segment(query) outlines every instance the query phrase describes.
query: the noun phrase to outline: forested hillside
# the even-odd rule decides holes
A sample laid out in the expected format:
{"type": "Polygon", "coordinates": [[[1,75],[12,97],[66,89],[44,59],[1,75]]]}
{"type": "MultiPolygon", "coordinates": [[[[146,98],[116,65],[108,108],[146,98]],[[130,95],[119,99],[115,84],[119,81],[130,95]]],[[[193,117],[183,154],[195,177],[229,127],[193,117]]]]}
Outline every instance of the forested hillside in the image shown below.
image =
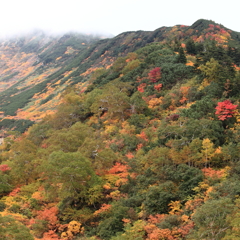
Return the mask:
{"type": "Polygon", "coordinates": [[[84,36],[71,35],[53,40],[41,37],[36,48],[32,41],[28,41],[29,49],[25,44],[15,43],[17,49],[8,42],[0,48],[6,52],[5,60],[8,65],[1,64],[1,109],[4,115],[1,123],[4,140],[1,146],[0,173],[0,233],[1,239],[42,239],[123,240],[222,239],[227,240],[239,238],[240,234],[240,144],[239,140],[240,132],[239,100],[240,92],[240,34],[232,31],[214,22],[201,19],[189,26],[162,27],[152,32],[127,32],[110,39],[87,38],[83,41],[84,36]],[[12,48],[10,56],[7,48],[12,48]]]}

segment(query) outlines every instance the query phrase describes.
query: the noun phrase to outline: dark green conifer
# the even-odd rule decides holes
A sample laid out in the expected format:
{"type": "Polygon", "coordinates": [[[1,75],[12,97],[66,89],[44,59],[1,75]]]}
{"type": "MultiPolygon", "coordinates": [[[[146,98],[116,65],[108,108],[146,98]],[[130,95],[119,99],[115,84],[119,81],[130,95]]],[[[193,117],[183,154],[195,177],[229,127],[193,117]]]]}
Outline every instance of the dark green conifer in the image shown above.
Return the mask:
{"type": "Polygon", "coordinates": [[[193,40],[191,39],[189,39],[186,43],[186,50],[188,54],[192,54],[195,55],[197,53],[195,44],[193,40]]]}
{"type": "Polygon", "coordinates": [[[186,64],[187,60],[183,49],[182,47],[179,48],[178,63],[181,63],[186,64]]]}

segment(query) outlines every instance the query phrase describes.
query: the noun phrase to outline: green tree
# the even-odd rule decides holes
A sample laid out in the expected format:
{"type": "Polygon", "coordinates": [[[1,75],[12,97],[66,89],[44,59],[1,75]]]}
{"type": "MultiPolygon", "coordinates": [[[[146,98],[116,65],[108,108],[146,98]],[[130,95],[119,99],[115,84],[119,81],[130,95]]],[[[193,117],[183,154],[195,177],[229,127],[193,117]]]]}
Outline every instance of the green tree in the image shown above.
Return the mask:
{"type": "Polygon", "coordinates": [[[182,47],[179,48],[179,53],[177,61],[179,62],[177,63],[181,63],[186,64],[187,60],[187,59],[185,55],[184,51],[182,47]]]}
{"type": "Polygon", "coordinates": [[[196,209],[196,211],[193,216],[193,220],[195,224],[195,234],[194,236],[198,239],[202,239],[211,240],[213,239],[218,240],[223,238],[230,226],[229,220],[225,217],[229,214],[234,210],[234,205],[231,200],[232,199],[226,198],[219,198],[221,199],[213,200],[209,200],[200,207],[196,209]]]}
{"type": "Polygon", "coordinates": [[[7,173],[3,173],[0,169],[0,196],[2,196],[9,192],[13,189],[13,187],[10,183],[10,177],[7,173]]]}
{"type": "Polygon", "coordinates": [[[48,147],[48,152],[51,153],[51,152],[60,150],[66,152],[75,152],[83,143],[86,137],[92,136],[93,134],[93,128],[89,127],[83,123],[79,122],[77,122],[69,128],[65,128],[51,132],[51,135],[45,142],[48,147]]]}
{"type": "Polygon", "coordinates": [[[146,224],[146,222],[142,220],[138,220],[134,222],[132,226],[129,222],[124,228],[124,233],[121,233],[117,234],[117,236],[112,237],[111,240],[134,240],[132,239],[139,240],[144,240],[145,232],[144,227],[146,224]]]}
{"type": "Polygon", "coordinates": [[[197,52],[195,44],[193,40],[191,39],[189,39],[186,43],[186,50],[188,54],[193,54],[194,56],[197,52]]]}
{"type": "Polygon", "coordinates": [[[5,217],[0,216],[0,239],[3,240],[8,240],[12,239],[17,240],[34,240],[34,238],[30,233],[29,229],[25,226],[11,217],[9,216],[3,216],[5,217]]]}
{"type": "Polygon", "coordinates": [[[227,229],[225,237],[224,236],[223,240],[231,240],[240,239],[240,214],[239,210],[240,206],[240,199],[237,199],[236,202],[236,208],[232,213],[227,216],[227,221],[229,221],[230,228],[227,229]]]}
{"type": "Polygon", "coordinates": [[[101,221],[100,222],[97,229],[97,235],[100,236],[101,239],[105,239],[107,240],[116,235],[116,233],[121,232],[123,231],[124,227],[124,221],[123,223],[122,219],[128,217],[127,210],[128,212],[128,207],[122,206],[121,203],[114,203],[111,209],[104,219],[101,221]]]}
{"type": "Polygon", "coordinates": [[[208,83],[212,82],[213,81],[217,82],[221,76],[220,75],[221,70],[221,66],[218,62],[218,61],[213,58],[211,58],[210,61],[206,62],[206,64],[200,66],[200,70],[206,75],[208,83]]]}
{"type": "Polygon", "coordinates": [[[43,175],[46,180],[46,188],[50,195],[54,193],[54,192],[61,197],[62,200],[67,198],[74,199],[81,198],[86,200],[92,196],[88,196],[88,191],[93,185],[98,184],[99,179],[96,175],[91,166],[91,163],[84,157],[79,152],[67,153],[61,151],[57,151],[52,153],[49,157],[48,161],[41,167],[44,173],[43,175]]]}
{"type": "Polygon", "coordinates": [[[148,109],[148,107],[146,103],[142,98],[143,94],[138,91],[136,91],[130,98],[130,103],[131,113],[133,114],[137,113],[141,113],[146,109],[148,109]]]}
{"type": "Polygon", "coordinates": [[[129,101],[128,92],[130,88],[132,88],[129,84],[117,81],[113,81],[106,85],[104,89],[102,94],[97,96],[94,102],[91,107],[91,111],[96,114],[100,116],[105,112],[107,112],[110,117],[111,118],[115,118],[117,117],[124,120],[125,116],[127,115],[127,111],[126,110],[130,107],[129,105],[129,101]]]}
{"type": "Polygon", "coordinates": [[[167,181],[157,186],[151,186],[146,194],[146,197],[144,202],[143,203],[148,214],[155,214],[160,213],[158,214],[164,213],[168,213],[168,205],[171,201],[175,201],[176,199],[176,187],[172,181],[167,181]]]}
{"type": "Polygon", "coordinates": [[[10,173],[11,179],[14,183],[23,184],[28,184],[30,183],[37,178],[38,174],[37,175],[36,167],[39,165],[37,155],[37,147],[34,143],[29,140],[25,138],[24,138],[19,141],[15,141],[15,143],[13,144],[9,153],[9,166],[11,167],[11,171],[10,173]]]}

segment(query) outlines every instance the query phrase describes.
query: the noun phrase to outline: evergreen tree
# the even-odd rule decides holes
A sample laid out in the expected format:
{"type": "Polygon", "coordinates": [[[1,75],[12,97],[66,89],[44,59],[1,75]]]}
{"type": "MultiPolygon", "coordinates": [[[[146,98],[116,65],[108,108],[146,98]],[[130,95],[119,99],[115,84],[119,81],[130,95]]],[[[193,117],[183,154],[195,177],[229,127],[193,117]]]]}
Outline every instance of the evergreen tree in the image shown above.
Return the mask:
{"type": "Polygon", "coordinates": [[[191,39],[189,39],[186,43],[186,49],[188,54],[194,54],[194,56],[197,52],[195,44],[193,40],[191,39]]]}
{"type": "Polygon", "coordinates": [[[187,60],[183,49],[182,47],[179,48],[178,63],[181,63],[186,64],[187,60]]]}

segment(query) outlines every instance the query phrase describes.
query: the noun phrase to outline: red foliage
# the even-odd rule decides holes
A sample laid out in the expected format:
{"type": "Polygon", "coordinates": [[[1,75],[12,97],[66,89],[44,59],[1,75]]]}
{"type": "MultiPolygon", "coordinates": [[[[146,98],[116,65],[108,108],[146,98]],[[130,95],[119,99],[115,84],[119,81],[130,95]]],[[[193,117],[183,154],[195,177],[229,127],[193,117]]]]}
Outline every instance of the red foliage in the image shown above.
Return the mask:
{"type": "Polygon", "coordinates": [[[0,165],[0,171],[5,172],[9,170],[11,170],[11,169],[7,164],[4,164],[0,165]]]}
{"type": "Polygon", "coordinates": [[[212,31],[214,28],[214,24],[209,24],[209,27],[212,31]]]}
{"type": "Polygon", "coordinates": [[[154,89],[155,89],[159,92],[161,90],[162,86],[162,84],[156,84],[158,85],[154,85],[154,89]]]}
{"type": "Polygon", "coordinates": [[[153,69],[148,73],[148,76],[151,82],[155,83],[156,82],[161,78],[161,68],[159,67],[157,67],[153,69]]]}
{"type": "Polygon", "coordinates": [[[137,88],[138,90],[138,91],[143,93],[144,92],[144,88],[145,88],[147,84],[145,83],[140,84],[137,88]]]}
{"type": "Polygon", "coordinates": [[[225,119],[233,117],[233,115],[237,107],[237,105],[233,105],[230,100],[226,100],[222,102],[218,102],[218,106],[215,108],[216,110],[215,114],[218,115],[218,119],[224,121],[222,120],[227,120],[225,119]]]}
{"type": "Polygon", "coordinates": [[[227,33],[226,30],[222,29],[220,29],[220,32],[223,34],[227,33]]]}

